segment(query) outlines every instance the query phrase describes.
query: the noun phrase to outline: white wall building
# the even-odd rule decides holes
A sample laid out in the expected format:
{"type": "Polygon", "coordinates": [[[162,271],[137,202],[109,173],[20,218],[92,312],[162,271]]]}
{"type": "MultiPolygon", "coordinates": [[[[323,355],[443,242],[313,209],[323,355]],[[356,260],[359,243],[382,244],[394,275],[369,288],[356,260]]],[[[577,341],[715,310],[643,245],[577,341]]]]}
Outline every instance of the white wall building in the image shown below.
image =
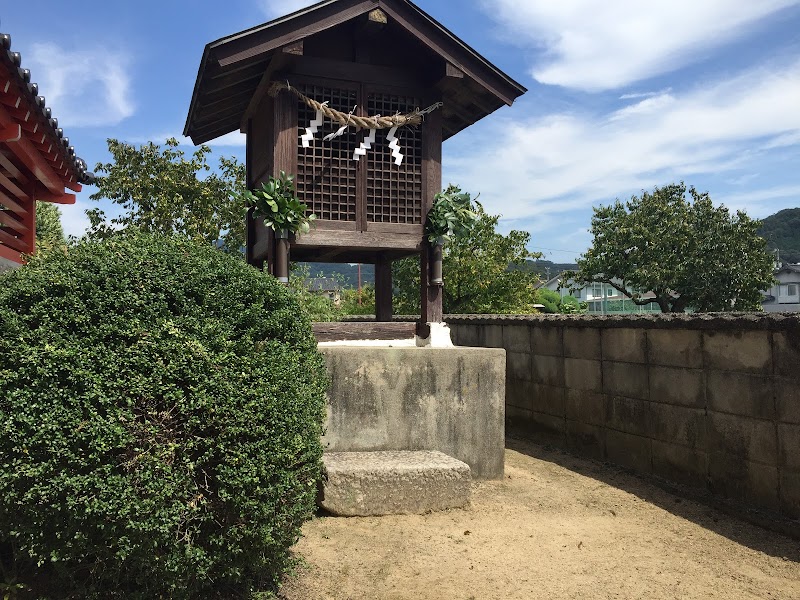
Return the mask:
{"type": "MultiPolygon", "coordinates": [[[[560,274],[541,285],[542,287],[552,290],[563,296],[571,295],[580,301],[588,303],[588,311],[592,313],[655,312],[660,312],[658,305],[654,303],[640,307],[610,284],[597,282],[586,285],[571,292],[572,280],[565,282],[560,274]]],[[[654,297],[653,293],[646,293],[643,298],[654,297]]]]}
{"type": "Polygon", "coordinates": [[[778,283],[767,291],[762,302],[763,309],[768,312],[800,312],[800,264],[784,264],[774,273],[778,283]]]}

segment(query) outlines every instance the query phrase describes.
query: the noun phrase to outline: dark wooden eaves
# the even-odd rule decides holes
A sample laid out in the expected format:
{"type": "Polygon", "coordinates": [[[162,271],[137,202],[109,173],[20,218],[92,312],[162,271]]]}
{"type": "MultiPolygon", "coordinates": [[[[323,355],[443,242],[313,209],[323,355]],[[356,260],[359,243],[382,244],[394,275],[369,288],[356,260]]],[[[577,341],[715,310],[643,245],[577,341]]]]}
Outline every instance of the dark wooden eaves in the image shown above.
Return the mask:
{"type": "Polygon", "coordinates": [[[380,8],[455,71],[464,74],[462,81],[448,81],[439,86],[446,107],[443,122],[445,139],[505,105],[509,105],[527,90],[489,62],[438,22],[408,0],[324,0],[317,4],[270,22],[212,42],[205,47],[194,90],[184,131],[197,144],[238,129],[249,102],[243,99],[252,99],[272,59],[280,48],[300,42],[304,39],[380,8]]]}

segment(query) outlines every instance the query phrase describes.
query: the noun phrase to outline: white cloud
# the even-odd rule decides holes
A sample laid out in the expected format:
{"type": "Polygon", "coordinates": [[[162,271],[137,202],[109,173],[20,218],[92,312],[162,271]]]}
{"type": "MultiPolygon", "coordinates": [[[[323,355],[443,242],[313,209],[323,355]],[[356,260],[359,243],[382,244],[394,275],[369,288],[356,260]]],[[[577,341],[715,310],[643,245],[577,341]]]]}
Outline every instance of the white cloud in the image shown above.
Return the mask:
{"type": "Polygon", "coordinates": [[[259,0],[259,5],[263,13],[269,18],[276,18],[284,16],[296,11],[315,4],[318,0],[259,0]]]}
{"type": "Polygon", "coordinates": [[[31,69],[33,79],[39,83],[39,93],[47,98],[47,106],[51,107],[54,115],[67,128],[87,126],[102,126],[115,125],[133,114],[134,108],[128,72],[128,59],[126,55],[113,52],[106,48],[84,48],[78,51],[70,51],[51,43],[38,43],[33,45],[31,54],[25,57],[27,66],[31,69]]]}
{"type": "Polygon", "coordinates": [[[768,203],[775,200],[795,200],[795,204],[800,204],[800,185],[782,185],[735,194],[726,196],[724,204],[733,211],[739,210],[743,210],[753,217],[762,218],[768,216],[774,212],[774,206],[768,203]]]}
{"type": "Polygon", "coordinates": [[[619,88],[631,83],[674,70],[702,58],[705,52],[744,34],[761,20],[786,7],[798,4],[798,0],[761,0],[757,1],[705,0],[613,0],[601,4],[594,0],[482,0],[487,12],[520,42],[543,49],[546,55],[532,70],[533,77],[542,83],[594,91],[619,88]]]}
{"type": "Polygon", "coordinates": [[[634,99],[647,98],[667,94],[672,91],[672,88],[668,88],[661,91],[655,92],[640,92],[630,93],[624,94],[619,97],[620,100],[630,100],[634,99]]]}
{"type": "Polygon", "coordinates": [[[79,237],[83,236],[89,226],[89,220],[85,213],[85,210],[98,207],[96,203],[89,203],[79,198],[74,205],[61,205],[58,207],[61,213],[61,222],[65,235],[79,237]]]}
{"type": "Polygon", "coordinates": [[[459,141],[457,156],[445,152],[445,180],[456,181],[472,193],[481,192],[488,209],[510,220],[542,220],[601,203],[607,204],[616,197],[682,179],[689,183],[736,169],[759,170],[756,165],[778,140],[787,143],[800,133],[800,61],[774,69],[751,70],[731,80],[722,81],[681,94],[669,93],[647,98],[606,115],[578,114],[555,114],[533,118],[524,116],[530,109],[525,100],[455,138],[459,141]]]}
{"type": "MultiPolygon", "coordinates": [[[[205,143],[212,147],[244,147],[246,144],[246,135],[241,133],[238,131],[234,131],[220,137],[205,143]]],[[[190,143],[192,141],[187,138],[185,139],[190,143]]]]}

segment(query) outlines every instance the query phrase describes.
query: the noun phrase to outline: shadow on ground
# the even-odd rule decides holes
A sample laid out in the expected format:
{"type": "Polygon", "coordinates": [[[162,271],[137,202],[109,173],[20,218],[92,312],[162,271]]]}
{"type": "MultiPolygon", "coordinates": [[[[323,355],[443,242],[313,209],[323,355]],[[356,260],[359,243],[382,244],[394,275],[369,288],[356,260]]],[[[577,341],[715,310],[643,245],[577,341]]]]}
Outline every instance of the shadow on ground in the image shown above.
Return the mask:
{"type": "Polygon", "coordinates": [[[800,522],[787,519],[781,516],[750,509],[742,504],[721,500],[702,490],[676,485],[654,476],[638,474],[618,466],[575,455],[559,448],[544,434],[539,435],[509,431],[506,438],[506,448],[542,461],[546,461],[632,494],[643,500],[740,544],[768,555],[800,562],[800,522]],[[765,537],[761,528],[771,530],[775,535],[765,537]]]}

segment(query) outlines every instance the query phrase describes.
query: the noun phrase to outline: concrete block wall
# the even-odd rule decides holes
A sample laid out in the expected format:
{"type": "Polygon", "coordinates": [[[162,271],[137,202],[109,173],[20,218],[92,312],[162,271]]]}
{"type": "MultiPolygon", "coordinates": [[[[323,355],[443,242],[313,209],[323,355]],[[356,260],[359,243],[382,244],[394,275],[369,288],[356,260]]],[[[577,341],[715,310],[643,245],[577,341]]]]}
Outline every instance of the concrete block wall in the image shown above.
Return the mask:
{"type": "Polygon", "coordinates": [[[525,317],[460,316],[447,318],[456,345],[504,348],[507,352],[506,413],[511,425],[548,433],[569,450],[683,484],[704,488],[719,496],[738,500],[800,519],[800,316],[736,315],[666,315],[615,317],[540,315],[525,317]]]}

